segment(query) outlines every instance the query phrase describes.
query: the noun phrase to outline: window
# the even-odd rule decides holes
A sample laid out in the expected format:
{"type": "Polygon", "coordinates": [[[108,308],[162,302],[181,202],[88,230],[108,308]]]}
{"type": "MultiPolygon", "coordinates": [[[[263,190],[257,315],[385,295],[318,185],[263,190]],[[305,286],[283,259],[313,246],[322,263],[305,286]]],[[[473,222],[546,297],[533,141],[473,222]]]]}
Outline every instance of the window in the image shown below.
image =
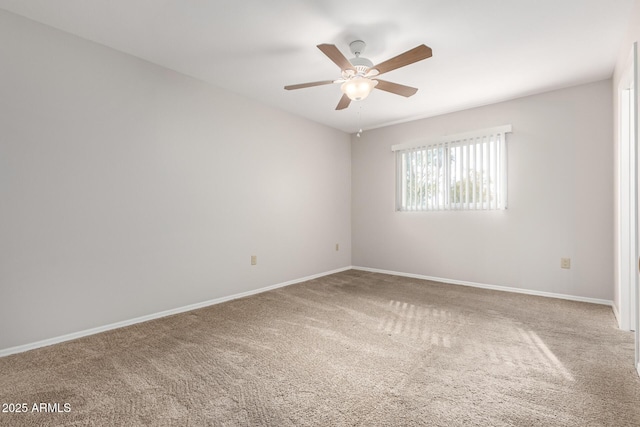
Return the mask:
{"type": "Polygon", "coordinates": [[[511,124],[494,128],[440,138],[436,140],[394,145],[391,149],[396,152],[397,170],[397,211],[464,210],[505,209],[507,192],[507,164],[505,134],[511,131],[511,124]]]}

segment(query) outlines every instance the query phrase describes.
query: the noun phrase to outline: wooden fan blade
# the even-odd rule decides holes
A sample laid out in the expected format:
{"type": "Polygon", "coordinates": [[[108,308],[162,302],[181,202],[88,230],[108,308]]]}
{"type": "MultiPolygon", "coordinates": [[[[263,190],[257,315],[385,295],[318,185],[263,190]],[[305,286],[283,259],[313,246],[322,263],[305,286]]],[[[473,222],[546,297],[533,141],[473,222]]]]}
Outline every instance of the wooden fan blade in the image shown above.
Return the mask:
{"type": "Polygon", "coordinates": [[[344,93],[338,104],[336,108],[336,110],[341,110],[346,108],[350,105],[351,99],[345,94],[344,93]]]}
{"type": "Polygon", "coordinates": [[[345,56],[339,51],[335,45],[329,44],[321,44],[316,46],[337,65],[339,66],[341,70],[356,70],[353,66],[345,56]]]}
{"type": "Polygon", "coordinates": [[[419,90],[416,88],[399,84],[383,80],[375,79],[379,82],[374,88],[388,92],[406,97],[409,97],[415,94],[419,90]]]}
{"type": "Polygon", "coordinates": [[[428,58],[432,56],[432,49],[423,44],[406,52],[374,66],[370,68],[377,69],[381,75],[382,74],[396,69],[428,58]]]}
{"type": "Polygon", "coordinates": [[[318,86],[322,85],[333,84],[335,80],[329,80],[327,81],[321,81],[306,83],[291,85],[285,86],[284,89],[288,90],[292,90],[310,87],[318,86]]]}

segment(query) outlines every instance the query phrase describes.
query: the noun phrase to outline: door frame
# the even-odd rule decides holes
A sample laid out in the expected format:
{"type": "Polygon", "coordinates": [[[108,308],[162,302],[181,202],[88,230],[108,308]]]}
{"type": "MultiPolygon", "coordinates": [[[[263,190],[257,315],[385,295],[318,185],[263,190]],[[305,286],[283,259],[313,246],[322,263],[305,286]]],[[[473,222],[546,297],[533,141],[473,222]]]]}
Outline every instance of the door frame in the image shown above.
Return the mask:
{"type": "Polygon", "coordinates": [[[638,106],[638,94],[637,43],[634,43],[625,67],[626,71],[620,80],[618,88],[618,222],[618,271],[619,311],[619,325],[622,330],[635,330],[635,356],[634,365],[640,375],[640,318],[638,314],[640,309],[639,274],[640,266],[639,249],[638,200],[639,196],[638,171],[638,106]]]}

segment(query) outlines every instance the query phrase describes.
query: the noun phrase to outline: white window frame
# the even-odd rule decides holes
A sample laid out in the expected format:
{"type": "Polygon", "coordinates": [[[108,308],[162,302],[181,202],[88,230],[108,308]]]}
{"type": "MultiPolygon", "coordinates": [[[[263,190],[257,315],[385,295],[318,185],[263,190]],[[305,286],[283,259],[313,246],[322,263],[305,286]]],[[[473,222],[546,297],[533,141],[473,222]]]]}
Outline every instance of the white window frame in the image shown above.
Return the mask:
{"type": "Polygon", "coordinates": [[[393,145],[391,150],[396,153],[396,211],[472,210],[507,209],[507,153],[506,134],[512,132],[512,125],[501,126],[448,136],[393,145]],[[405,189],[407,169],[414,170],[411,175],[425,183],[422,188],[413,186],[413,190],[405,189]],[[468,178],[478,169],[481,171],[482,187],[479,192],[476,186],[477,179],[468,178]],[[493,193],[494,197],[484,200],[486,192],[493,193]],[[464,201],[455,191],[464,191],[464,201]],[[452,161],[454,154],[460,158],[460,162],[452,161]],[[427,197],[427,186],[432,188],[427,197]],[[458,182],[466,186],[459,189],[458,182]],[[480,167],[471,167],[472,162],[480,167]],[[425,167],[416,167],[419,163],[425,167]]]}

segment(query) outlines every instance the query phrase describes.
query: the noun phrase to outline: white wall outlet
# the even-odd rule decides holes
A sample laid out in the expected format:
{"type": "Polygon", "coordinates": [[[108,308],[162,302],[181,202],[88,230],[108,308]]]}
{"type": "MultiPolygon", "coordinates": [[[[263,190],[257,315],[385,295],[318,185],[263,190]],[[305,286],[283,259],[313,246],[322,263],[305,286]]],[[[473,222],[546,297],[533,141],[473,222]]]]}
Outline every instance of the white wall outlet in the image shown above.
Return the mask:
{"type": "Polygon", "coordinates": [[[570,269],[571,267],[571,259],[569,258],[561,258],[561,268],[566,269],[570,269]]]}
{"type": "Polygon", "coordinates": [[[251,258],[251,265],[257,265],[257,257],[256,255],[252,255],[251,258]]]}
{"type": "Polygon", "coordinates": [[[336,243],[335,248],[336,251],[339,251],[339,245],[340,244],[336,243]]]}

